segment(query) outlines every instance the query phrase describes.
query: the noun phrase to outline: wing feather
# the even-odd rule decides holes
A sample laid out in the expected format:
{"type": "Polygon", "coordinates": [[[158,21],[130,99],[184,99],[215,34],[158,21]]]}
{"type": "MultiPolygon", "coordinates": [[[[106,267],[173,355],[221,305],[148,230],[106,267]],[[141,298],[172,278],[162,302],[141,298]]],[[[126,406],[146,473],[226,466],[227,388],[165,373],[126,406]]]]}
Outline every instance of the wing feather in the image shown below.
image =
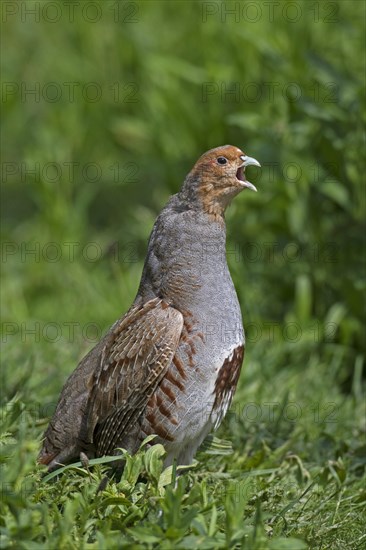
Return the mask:
{"type": "Polygon", "coordinates": [[[167,370],[174,356],[178,346],[183,326],[183,317],[181,313],[163,300],[155,298],[141,306],[134,306],[114,328],[102,352],[100,363],[91,380],[91,388],[88,409],[88,424],[99,456],[113,452],[121,438],[138,419],[152,394],[167,370]]]}

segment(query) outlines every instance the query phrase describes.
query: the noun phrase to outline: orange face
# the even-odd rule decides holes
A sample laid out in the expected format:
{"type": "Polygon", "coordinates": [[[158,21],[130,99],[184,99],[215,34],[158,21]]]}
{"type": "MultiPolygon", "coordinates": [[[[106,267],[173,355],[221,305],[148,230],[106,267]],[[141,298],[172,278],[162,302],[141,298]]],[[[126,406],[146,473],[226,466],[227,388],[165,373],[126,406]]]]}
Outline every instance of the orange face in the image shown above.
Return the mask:
{"type": "Polygon", "coordinates": [[[245,168],[250,165],[260,166],[259,162],[252,158],[247,156],[239,148],[229,145],[218,147],[219,148],[212,149],[202,155],[193,168],[186,180],[184,187],[190,187],[194,189],[204,208],[208,212],[214,214],[222,214],[234,196],[244,189],[251,189],[256,191],[255,186],[245,179],[245,168]]]}

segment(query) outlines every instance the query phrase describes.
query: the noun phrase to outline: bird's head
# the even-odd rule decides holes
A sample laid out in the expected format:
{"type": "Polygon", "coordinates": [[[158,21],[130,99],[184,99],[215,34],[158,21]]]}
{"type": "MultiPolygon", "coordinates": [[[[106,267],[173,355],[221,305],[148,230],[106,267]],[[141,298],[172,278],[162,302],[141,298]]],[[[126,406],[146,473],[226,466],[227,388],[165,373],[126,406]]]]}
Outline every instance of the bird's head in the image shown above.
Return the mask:
{"type": "Polygon", "coordinates": [[[250,189],[257,192],[256,187],[246,179],[245,174],[246,167],[252,165],[260,166],[259,162],[253,158],[249,157],[242,151],[238,148],[230,145],[226,145],[209,150],[200,157],[187,177],[183,185],[181,193],[192,201],[198,201],[199,206],[210,214],[222,216],[226,208],[234,197],[244,189],[250,189]]]}

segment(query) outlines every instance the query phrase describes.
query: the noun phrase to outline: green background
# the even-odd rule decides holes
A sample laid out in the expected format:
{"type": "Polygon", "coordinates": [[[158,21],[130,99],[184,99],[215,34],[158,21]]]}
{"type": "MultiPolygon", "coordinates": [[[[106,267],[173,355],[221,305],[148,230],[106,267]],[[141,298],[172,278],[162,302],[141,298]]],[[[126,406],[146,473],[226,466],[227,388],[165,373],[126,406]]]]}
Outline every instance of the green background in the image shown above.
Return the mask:
{"type": "Polygon", "coordinates": [[[2,372],[4,497],[2,531],[5,547],[111,548],[120,545],[222,548],[352,548],[363,542],[362,525],[365,414],[363,397],[364,303],[365,275],[363,117],[365,3],[350,0],[341,2],[76,2],[2,2],[2,7],[2,97],[2,372]],[[41,437],[67,375],[98,338],[130,305],[136,293],[152,223],[170,195],[178,191],[186,174],[204,150],[228,143],[235,145],[260,161],[263,169],[249,168],[247,174],[259,191],[240,195],[227,212],[228,262],[239,297],[247,332],[246,359],[232,410],[217,435],[232,441],[232,455],[219,448],[201,453],[196,469],[182,476],[177,489],[158,487],[160,461],[134,465],[148,476],[147,484],[127,475],[124,486],[112,485],[95,501],[94,494],[102,473],[97,467],[85,488],[84,471],[68,474],[51,486],[41,484],[35,462],[41,437]]]}

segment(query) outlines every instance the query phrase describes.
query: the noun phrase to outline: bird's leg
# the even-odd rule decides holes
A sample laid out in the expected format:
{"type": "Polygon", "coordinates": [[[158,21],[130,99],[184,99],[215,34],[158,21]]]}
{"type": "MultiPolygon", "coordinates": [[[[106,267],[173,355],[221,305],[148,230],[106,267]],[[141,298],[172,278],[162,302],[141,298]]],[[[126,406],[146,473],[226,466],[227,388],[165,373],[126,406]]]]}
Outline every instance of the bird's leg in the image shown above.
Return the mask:
{"type": "Polygon", "coordinates": [[[92,479],[89,467],[89,459],[87,455],[83,452],[81,451],[79,456],[82,466],[87,470],[89,477],[90,481],[92,479]]]}

